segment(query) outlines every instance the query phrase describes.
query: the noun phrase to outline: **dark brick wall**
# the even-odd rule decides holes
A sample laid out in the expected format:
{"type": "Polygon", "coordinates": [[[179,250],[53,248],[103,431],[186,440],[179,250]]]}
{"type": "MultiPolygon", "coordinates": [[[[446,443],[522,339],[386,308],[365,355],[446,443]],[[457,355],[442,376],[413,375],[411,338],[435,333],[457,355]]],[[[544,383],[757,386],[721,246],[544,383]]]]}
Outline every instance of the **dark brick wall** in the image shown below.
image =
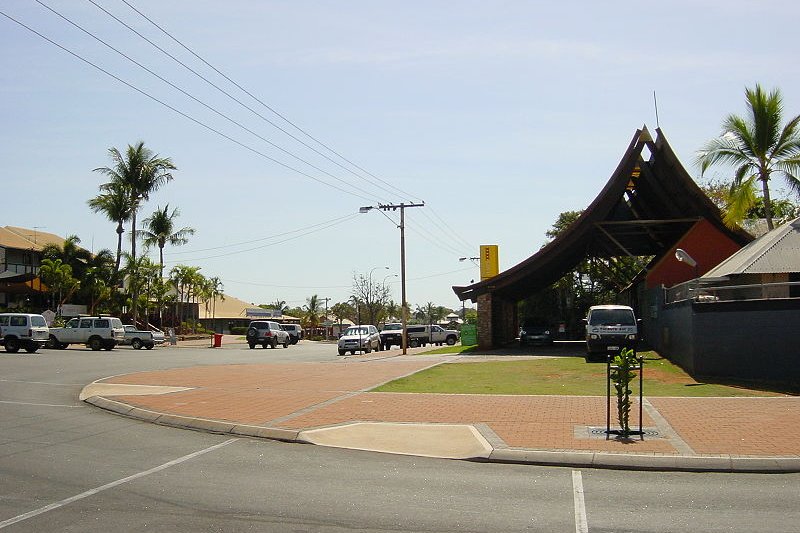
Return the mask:
{"type": "Polygon", "coordinates": [[[800,385],[800,344],[797,340],[797,333],[800,329],[800,299],[778,299],[731,302],[716,302],[700,303],[682,302],[661,308],[656,320],[646,323],[651,343],[658,352],[681,366],[696,377],[725,378],[749,381],[764,381],[800,385]]]}
{"type": "Polygon", "coordinates": [[[477,306],[477,327],[478,345],[480,349],[489,349],[493,347],[492,322],[493,311],[492,300],[492,294],[485,294],[478,297],[477,306]]]}

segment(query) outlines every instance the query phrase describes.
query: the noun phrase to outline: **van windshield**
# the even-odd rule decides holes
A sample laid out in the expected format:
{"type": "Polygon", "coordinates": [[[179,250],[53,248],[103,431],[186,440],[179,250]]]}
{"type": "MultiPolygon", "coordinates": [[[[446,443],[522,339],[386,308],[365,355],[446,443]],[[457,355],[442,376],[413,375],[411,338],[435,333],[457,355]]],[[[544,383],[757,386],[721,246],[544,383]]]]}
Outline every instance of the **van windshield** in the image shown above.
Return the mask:
{"type": "Polygon", "coordinates": [[[633,313],[629,310],[625,309],[597,309],[592,311],[589,321],[590,325],[598,326],[605,325],[619,325],[632,326],[636,324],[633,313]]]}

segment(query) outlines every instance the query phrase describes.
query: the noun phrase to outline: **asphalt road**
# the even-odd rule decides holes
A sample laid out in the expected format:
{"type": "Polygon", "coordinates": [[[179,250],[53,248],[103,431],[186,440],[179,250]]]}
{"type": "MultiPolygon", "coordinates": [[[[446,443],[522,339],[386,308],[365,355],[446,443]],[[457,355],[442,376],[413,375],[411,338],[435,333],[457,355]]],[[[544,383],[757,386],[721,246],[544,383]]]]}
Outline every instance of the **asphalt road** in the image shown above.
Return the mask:
{"type": "Polygon", "coordinates": [[[612,471],[475,463],[390,455],[230,437],[158,426],[110,414],[76,400],[83,385],[102,377],[135,371],[207,364],[334,360],[335,346],[303,343],[286,349],[250,350],[244,345],[229,345],[219,349],[160,348],[136,351],[126,347],[105,353],[71,347],[65,351],[43,350],[38,354],[0,354],[0,531],[140,532],[253,531],[299,532],[308,531],[532,531],[565,532],[601,531],[694,532],[750,531],[795,532],[800,519],[800,474],[752,475],[612,471]]]}

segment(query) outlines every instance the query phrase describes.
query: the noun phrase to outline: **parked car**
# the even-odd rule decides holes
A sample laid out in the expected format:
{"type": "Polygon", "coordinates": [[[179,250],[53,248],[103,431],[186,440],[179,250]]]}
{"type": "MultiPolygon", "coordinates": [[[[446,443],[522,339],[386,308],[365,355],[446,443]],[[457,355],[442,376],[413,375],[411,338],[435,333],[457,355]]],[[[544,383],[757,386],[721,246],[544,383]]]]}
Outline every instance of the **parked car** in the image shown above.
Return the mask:
{"type": "Polygon", "coordinates": [[[380,334],[377,328],[373,325],[350,326],[338,340],[338,351],[339,355],[344,355],[348,351],[353,355],[358,351],[371,354],[372,350],[381,351],[381,343],[380,334]]]}
{"type": "Polygon", "coordinates": [[[289,333],[290,339],[291,344],[297,344],[303,337],[303,331],[302,327],[298,324],[281,324],[282,329],[288,333],[289,333]]]}
{"type": "Polygon", "coordinates": [[[124,329],[120,318],[105,316],[95,316],[93,317],[80,317],[69,320],[64,327],[50,328],[49,346],[59,349],[65,349],[71,344],[84,344],[95,352],[101,349],[111,350],[124,339],[124,329]]]}
{"type": "MultiPolygon", "coordinates": [[[[124,337],[119,344],[122,345],[129,345],[138,350],[143,347],[149,350],[153,348],[156,343],[154,339],[153,332],[146,330],[139,330],[133,325],[124,325],[124,337]]],[[[163,333],[162,335],[162,343],[163,341],[163,333]]]]}
{"type": "Polygon", "coordinates": [[[604,360],[610,355],[619,353],[623,348],[636,349],[638,338],[638,321],[631,307],[619,305],[598,305],[590,308],[586,320],[586,357],[587,361],[599,356],[604,360]]]}
{"type": "Polygon", "coordinates": [[[437,345],[441,345],[444,343],[451,346],[456,344],[461,334],[457,331],[443,328],[437,325],[432,325],[430,328],[430,342],[437,345]]]}
{"type": "Polygon", "coordinates": [[[407,337],[408,347],[413,348],[424,346],[431,342],[431,334],[429,325],[407,325],[407,337]]]}
{"type": "Polygon", "coordinates": [[[49,329],[43,316],[38,314],[16,313],[0,313],[0,345],[4,345],[7,353],[17,353],[21,347],[28,353],[34,353],[48,342],[49,334],[49,329]]]}
{"type": "Polygon", "coordinates": [[[552,345],[554,341],[553,334],[552,336],[553,329],[549,325],[533,322],[526,322],[520,330],[520,346],[533,345],[552,345]]]}
{"type": "Polygon", "coordinates": [[[260,344],[264,348],[270,347],[274,349],[279,343],[286,349],[290,343],[289,333],[283,330],[277,322],[261,320],[250,321],[246,335],[247,342],[250,349],[254,349],[256,345],[260,344]]]}
{"type": "Polygon", "coordinates": [[[389,350],[393,345],[402,346],[402,323],[386,323],[383,328],[379,333],[382,349],[389,350]]]}

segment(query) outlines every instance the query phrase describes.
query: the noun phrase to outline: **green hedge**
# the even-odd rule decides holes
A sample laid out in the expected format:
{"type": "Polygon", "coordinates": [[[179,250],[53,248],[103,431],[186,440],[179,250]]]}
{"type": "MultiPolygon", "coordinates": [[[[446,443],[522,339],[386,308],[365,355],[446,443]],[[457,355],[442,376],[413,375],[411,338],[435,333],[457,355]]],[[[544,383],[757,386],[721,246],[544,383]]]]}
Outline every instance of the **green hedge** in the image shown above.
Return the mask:
{"type": "Polygon", "coordinates": [[[248,327],[246,326],[241,326],[237,327],[232,327],[230,331],[231,335],[245,335],[247,331],[248,327]]]}

